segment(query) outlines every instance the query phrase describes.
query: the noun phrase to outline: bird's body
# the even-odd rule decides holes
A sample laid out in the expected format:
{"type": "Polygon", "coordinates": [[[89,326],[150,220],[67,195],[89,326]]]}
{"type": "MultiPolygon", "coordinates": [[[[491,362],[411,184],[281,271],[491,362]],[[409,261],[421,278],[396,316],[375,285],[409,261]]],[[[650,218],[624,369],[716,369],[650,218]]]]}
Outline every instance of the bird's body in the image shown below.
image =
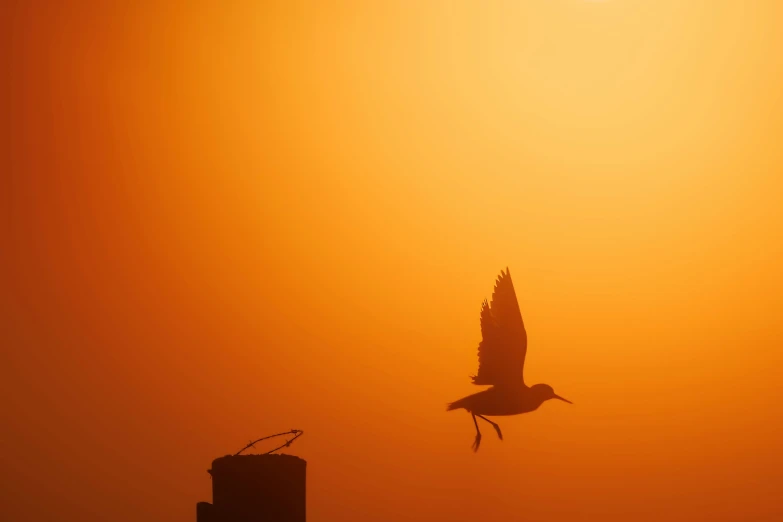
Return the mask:
{"type": "Polygon", "coordinates": [[[524,386],[513,386],[499,387],[495,386],[463,398],[450,404],[448,410],[463,408],[469,412],[477,415],[496,416],[510,416],[535,411],[546,400],[542,394],[535,393],[534,389],[524,386]]]}
{"type": "Polygon", "coordinates": [[[529,387],[524,383],[523,370],[527,348],[527,335],[508,268],[504,274],[502,270],[495,286],[491,303],[485,300],[482,305],[481,314],[482,341],[478,344],[479,370],[476,376],[472,377],[473,385],[492,385],[488,389],[462,398],[449,404],[446,410],[464,409],[472,415],[477,432],[473,447],[477,451],[482,437],[475,417],[483,419],[492,425],[501,440],[503,436],[499,426],[483,416],[505,416],[521,414],[537,410],[546,400],[553,399],[571,402],[555,394],[551,386],[544,384],[537,384],[529,387]]]}

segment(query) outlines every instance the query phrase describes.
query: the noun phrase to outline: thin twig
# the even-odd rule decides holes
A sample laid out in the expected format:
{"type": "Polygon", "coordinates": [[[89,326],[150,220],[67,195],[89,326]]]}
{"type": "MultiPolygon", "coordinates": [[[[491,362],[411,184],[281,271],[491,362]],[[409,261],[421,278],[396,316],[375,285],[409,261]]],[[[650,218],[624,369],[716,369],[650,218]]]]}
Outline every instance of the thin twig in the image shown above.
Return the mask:
{"type": "Polygon", "coordinates": [[[300,430],[293,429],[288,432],[279,433],[258,439],[249,443],[243,448],[237,452],[234,456],[238,456],[244,451],[253,446],[257,443],[271,438],[287,435],[295,435],[280,446],[273,449],[263,454],[270,454],[282,448],[290,446],[291,443],[302,435],[304,431],[300,430]]]}

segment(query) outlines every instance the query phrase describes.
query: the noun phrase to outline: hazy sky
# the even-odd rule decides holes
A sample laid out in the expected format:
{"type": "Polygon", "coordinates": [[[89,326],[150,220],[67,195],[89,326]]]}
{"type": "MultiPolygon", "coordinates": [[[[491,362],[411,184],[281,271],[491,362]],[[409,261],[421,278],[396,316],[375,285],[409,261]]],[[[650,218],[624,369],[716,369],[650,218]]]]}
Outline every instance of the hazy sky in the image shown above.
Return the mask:
{"type": "Polygon", "coordinates": [[[306,432],[290,451],[308,460],[308,519],[313,522],[348,521],[500,520],[638,522],[783,520],[783,379],[783,297],[783,2],[767,1],[534,0],[499,2],[149,2],[109,8],[110,2],[11,2],[1,8],[7,76],[3,121],[10,124],[2,168],[2,288],[0,292],[0,505],[6,521],[194,521],[196,501],[211,499],[210,460],[238,450],[250,439],[296,427],[306,432]],[[510,267],[529,334],[526,381],[548,383],[575,405],[552,400],[535,413],[499,419],[506,441],[498,441],[488,426],[480,452],[471,452],[474,427],[465,411],[445,412],[446,403],[477,390],[468,377],[476,371],[480,305],[504,267],[510,267]]]}

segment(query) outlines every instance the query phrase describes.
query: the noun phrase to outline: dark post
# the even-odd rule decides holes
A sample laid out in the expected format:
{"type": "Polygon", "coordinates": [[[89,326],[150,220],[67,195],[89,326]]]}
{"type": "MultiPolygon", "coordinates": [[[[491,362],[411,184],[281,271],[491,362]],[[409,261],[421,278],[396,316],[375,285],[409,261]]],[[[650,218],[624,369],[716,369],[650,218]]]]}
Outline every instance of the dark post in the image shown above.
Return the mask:
{"type": "Polygon", "coordinates": [[[199,503],[197,507],[197,522],[306,522],[306,461],[294,456],[282,454],[265,454],[263,455],[243,455],[227,456],[215,459],[209,472],[212,476],[213,488],[213,504],[199,503]]]}

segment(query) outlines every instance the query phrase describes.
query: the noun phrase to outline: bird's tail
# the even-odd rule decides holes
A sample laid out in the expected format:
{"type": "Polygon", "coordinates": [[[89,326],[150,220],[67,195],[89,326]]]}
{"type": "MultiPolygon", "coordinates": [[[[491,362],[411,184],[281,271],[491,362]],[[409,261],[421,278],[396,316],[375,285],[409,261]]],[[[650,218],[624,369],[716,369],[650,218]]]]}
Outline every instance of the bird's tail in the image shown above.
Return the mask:
{"type": "Polygon", "coordinates": [[[464,406],[464,399],[461,399],[447,404],[447,410],[445,411],[451,411],[457,409],[463,408],[464,406]]]}

